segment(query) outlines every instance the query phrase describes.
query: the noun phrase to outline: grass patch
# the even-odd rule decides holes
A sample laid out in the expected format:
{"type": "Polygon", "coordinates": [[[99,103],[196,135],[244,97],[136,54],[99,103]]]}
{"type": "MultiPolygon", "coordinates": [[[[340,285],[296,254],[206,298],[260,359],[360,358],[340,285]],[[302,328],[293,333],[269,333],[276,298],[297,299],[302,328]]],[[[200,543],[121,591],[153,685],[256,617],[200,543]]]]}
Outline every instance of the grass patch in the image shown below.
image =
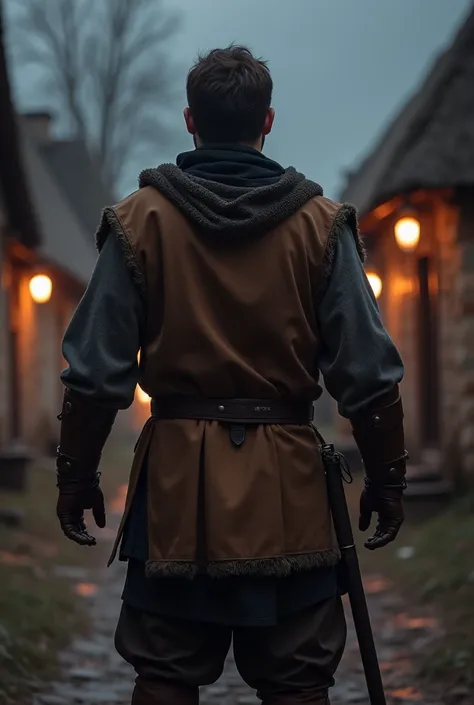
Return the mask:
{"type": "MultiPolygon", "coordinates": [[[[30,695],[55,676],[58,669],[57,653],[77,634],[88,632],[88,615],[84,603],[74,591],[72,581],[56,576],[54,569],[56,565],[90,569],[104,564],[109,546],[101,544],[94,548],[81,547],[66,539],[61,532],[55,513],[56,496],[54,459],[39,461],[31,467],[27,491],[20,495],[0,493],[0,507],[14,507],[24,512],[24,522],[18,530],[0,527],[0,703],[26,703],[30,695]]],[[[104,452],[103,469],[103,485],[107,501],[112,499],[119,485],[127,480],[131,456],[131,448],[112,445],[104,452]]]]}
{"type": "Polygon", "coordinates": [[[87,620],[69,585],[36,572],[26,567],[12,569],[10,566],[0,566],[0,702],[19,703],[40,688],[45,681],[55,676],[58,669],[56,654],[68,643],[71,636],[87,628],[87,620]]]}
{"type": "Polygon", "coordinates": [[[435,605],[446,629],[446,637],[435,644],[432,649],[428,649],[422,664],[424,674],[429,677],[442,678],[454,684],[461,684],[470,687],[474,685],[474,497],[459,502],[422,526],[413,528],[410,532],[409,541],[415,552],[412,558],[404,561],[394,559],[390,578],[399,581],[406,593],[414,596],[418,603],[435,605]]]}
{"type": "Polygon", "coordinates": [[[28,490],[22,495],[0,494],[0,507],[11,506],[24,512],[24,524],[17,530],[0,527],[0,702],[22,702],[46,680],[53,677],[57,669],[56,654],[79,628],[87,624],[87,618],[72,590],[69,582],[55,578],[53,571],[54,563],[80,566],[84,559],[70,542],[65,541],[58,527],[55,512],[56,489],[53,461],[44,461],[31,467],[28,490]]]}
{"type": "MultiPolygon", "coordinates": [[[[419,609],[430,605],[441,621],[446,631],[445,637],[426,649],[421,660],[421,674],[430,679],[438,679],[448,686],[462,685],[471,689],[474,685],[474,495],[457,501],[433,518],[416,525],[405,523],[397,541],[385,549],[371,553],[363,547],[364,536],[355,530],[361,567],[365,574],[380,573],[389,579],[400,593],[406,597],[408,603],[419,609]],[[413,557],[403,560],[396,555],[401,546],[411,546],[414,550],[413,557]]],[[[357,506],[361,480],[357,478],[347,494],[356,529],[357,506]]]]}

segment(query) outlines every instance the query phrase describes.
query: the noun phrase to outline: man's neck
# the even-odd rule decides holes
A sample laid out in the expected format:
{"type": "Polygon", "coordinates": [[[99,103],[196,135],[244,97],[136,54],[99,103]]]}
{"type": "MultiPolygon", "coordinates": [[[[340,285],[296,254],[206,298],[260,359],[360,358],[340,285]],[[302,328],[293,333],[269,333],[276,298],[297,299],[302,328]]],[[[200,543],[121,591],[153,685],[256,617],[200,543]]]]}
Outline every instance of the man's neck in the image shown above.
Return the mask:
{"type": "Polygon", "coordinates": [[[261,152],[262,150],[262,139],[260,138],[255,142],[242,142],[236,143],[240,146],[246,146],[261,152]]]}
{"type": "MultiPolygon", "coordinates": [[[[262,151],[263,143],[262,137],[256,141],[252,142],[244,142],[244,141],[232,143],[226,143],[226,146],[230,146],[233,145],[238,148],[239,147],[248,147],[260,152],[262,151]]],[[[195,147],[198,149],[206,146],[206,143],[203,143],[199,138],[195,138],[195,147]]],[[[217,147],[219,143],[212,143],[213,146],[217,147]]]]}

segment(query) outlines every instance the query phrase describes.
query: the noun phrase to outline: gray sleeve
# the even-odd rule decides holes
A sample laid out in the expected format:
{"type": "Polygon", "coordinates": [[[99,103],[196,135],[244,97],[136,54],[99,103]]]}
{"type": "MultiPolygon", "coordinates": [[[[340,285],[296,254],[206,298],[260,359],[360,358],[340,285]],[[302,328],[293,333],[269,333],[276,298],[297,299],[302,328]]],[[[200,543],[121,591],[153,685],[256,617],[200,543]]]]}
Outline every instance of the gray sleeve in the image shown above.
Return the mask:
{"type": "Polygon", "coordinates": [[[393,389],[403,378],[404,370],[402,361],[398,351],[383,325],[377,303],[357,252],[353,236],[350,229],[346,227],[337,243],[333,268],[327,289],[317,311],[322,343],[318,362],[327,390],[338,403],[339,412],[342,416],[350,418],[393,389]]]}
{"type": "Polygon", "coordinates": [[[125,410],[132,404],[139,375],[137,358],[143,331],[145,314],[143,304],[126,265],[119,243],[114,237],[108,237],[98,259],[88,287],[75,312],[63,340],[63,355],[69,365],[60,376],[65,386],[99,404],[125,410]]]}

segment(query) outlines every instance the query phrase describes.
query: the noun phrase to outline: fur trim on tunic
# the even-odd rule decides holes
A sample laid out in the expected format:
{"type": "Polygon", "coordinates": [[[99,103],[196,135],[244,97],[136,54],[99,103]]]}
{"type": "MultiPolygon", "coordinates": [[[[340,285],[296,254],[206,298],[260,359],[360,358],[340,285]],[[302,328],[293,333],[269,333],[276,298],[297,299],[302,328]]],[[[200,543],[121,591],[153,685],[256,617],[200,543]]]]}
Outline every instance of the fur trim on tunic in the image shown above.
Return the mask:
{"type": "MultiPolygon", "coordinates": [[[[331,567],[336,565],[340,559],[340,553],[338,549],[330,549],[324,551],[295,555],[254,559],[227,560],[207,563],[204,572],[212,578],[224,578],[235,576],[286,577],[293,573],[307,571],[314,568],[331,567]]],[[[146,566],[146,577],[165,577],[193,579],[202,570],[196,563],[189,561],[155,561],[149,560],[146,566]]]]}
{"type": "Polygon", "coordinates": [[[123,250],[125,261],[131,272],[132,277],[143,297],[146,295],[146,282],[144,274],[140,268],[132,246],[116,213],[113,207],[106,207],[103,211],[99,227],[96,233],[96,245],[99,253],[111,231],[116,236],[123,250]]]}
{"type": "Polygon", "coordinates": [[[320,302],[324,295],[332,272],[336,250],[338,240],[344,228],[349,226],[353,235],[360,260],[363,264],[366,259],[366,251],[359,230],[358,215],[356,206],[345,202],[337,212],[335,216],[328,236],[320,280],[315,295],[316,305],[320,302]]]}

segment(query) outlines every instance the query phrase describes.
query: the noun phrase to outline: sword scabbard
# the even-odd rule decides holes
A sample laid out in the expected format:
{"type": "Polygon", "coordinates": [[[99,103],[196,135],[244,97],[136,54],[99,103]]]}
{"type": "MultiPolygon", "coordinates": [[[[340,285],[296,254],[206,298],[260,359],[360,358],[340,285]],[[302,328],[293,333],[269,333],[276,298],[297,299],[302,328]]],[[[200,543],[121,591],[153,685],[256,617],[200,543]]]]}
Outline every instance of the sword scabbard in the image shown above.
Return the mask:
{"type": "Polygon", "coordinates": [[[347,472],[347,463],[341,454],[337,452],[332,444],[322,444],[321,453],[325,469],[329,502],[335,531],[341,555],[341,559],[357,636],[371,705],[386,705],[386,701],[364,589],[344,487],[343,475],[345,466],[347,472]]]}

